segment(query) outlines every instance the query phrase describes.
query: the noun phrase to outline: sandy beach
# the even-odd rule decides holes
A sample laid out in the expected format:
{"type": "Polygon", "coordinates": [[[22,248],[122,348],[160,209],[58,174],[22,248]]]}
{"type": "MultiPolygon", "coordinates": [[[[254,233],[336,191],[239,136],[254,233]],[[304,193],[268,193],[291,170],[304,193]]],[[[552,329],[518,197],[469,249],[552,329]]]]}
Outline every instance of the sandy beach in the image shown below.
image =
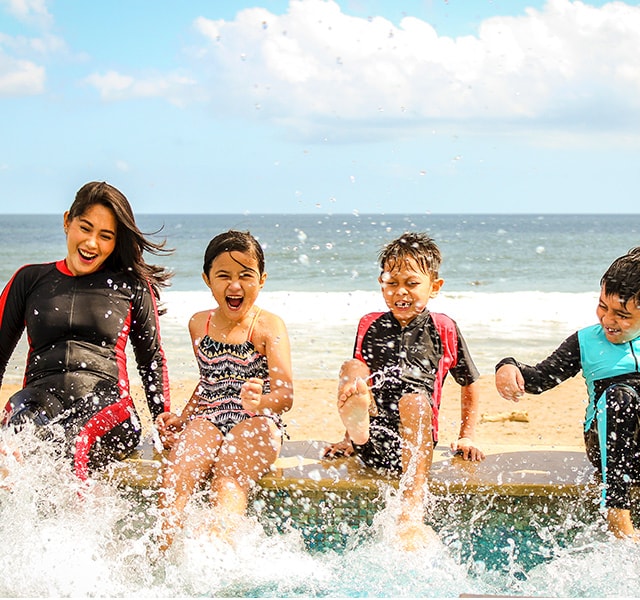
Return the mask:
{"type": "MultiPolygon", "coordinates": [[[[583,448],[582,425],[586,403],[586,388],[582,377],[573,378],[540,396],[525,395],[518,403],[512,403],[501,398],[495,389],[493,376],[482,376],[480,382],[481,387],[480,414],[476,430],[476,441],[482,446],[543,446],[547,447],[572,446],[583,448]]],[[[301,380],[295,382],[295,397],[293,409],[285,416],[288,432],[293,440],[312,439],[335,441],[341,439],[344,431],[335,408],[336,380],[301,380]]],[[[443,392],[440,421],[440,444],[448,444],[457,438],[460,424],[460,387],[451,379],[446,380],[443,392]]]]}
{"type": "MultiPolygon", "coordinates": [[[[485,375],[480,378],[481,392],[478,424],[476,430],[476,441],[482,447],[501,446],[534,447],[561,447],[572,446],[583,449],[582,424],[586,402],[586,389],[582,377],[576,377],[539,396],[526,395],[517,403],[509,402],[499,397],[495,389],[493,376],[485,375]]],[[[332,442],[342,439],[343,429],[335,406],[336,380],[330,379],[303,380],[294,381],[294,407],[284,417],[291,440],[320,440],[332,442]]],[[[457,438],[460,420],[460,387],[449,377],[444,385],[440,422],[440,444],[448,445],[457,438]]],[[[180,410],[193,390],[194,381],[174,381],[171,388],[173,410],[180,410]]],[[[3,407],[9,397],[20,387],[14,384],[5,384],[0,391],[0,402],[3,407]]],[[[133,393],[137,403],[144,403],[139,388],[134,388],[133,393]]],[[[144,420],[146,412],[144,408],[141,413],[144,420]]]]}

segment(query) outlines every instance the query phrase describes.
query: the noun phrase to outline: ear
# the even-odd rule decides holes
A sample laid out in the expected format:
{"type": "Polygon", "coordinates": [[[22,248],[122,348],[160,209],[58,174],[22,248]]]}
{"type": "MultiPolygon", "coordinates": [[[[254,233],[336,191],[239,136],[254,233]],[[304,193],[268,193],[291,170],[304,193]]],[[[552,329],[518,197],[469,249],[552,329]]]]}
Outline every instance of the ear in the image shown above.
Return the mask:
{"type": "Polygon", "coordinates": [[[208,274],[203,272],[201,275],[203,280],[207,286],[208,287],[210,288],[210,282],[208,274]]]}
{"type": "Polygon", "coordinates": [[[69,217],[69,211],[65,211],[64,215],[63,216],[63,227],[66,235],[71,221],[69,217]]]}
{"type": "Polygon", "coordinates": [[[431,289],[430,298],[435,298],[438,294],[441,288],[444,283],[444,279],[439,278],[439,279],[434,280],[432,283],[431,289]]]}
{"type": "Polygon", "coordinates": [[[259,285],[260,289],[262,289],[266,281],[267,277],[267,273],[265,271],[261,276],[259,281],[259,285]]]}

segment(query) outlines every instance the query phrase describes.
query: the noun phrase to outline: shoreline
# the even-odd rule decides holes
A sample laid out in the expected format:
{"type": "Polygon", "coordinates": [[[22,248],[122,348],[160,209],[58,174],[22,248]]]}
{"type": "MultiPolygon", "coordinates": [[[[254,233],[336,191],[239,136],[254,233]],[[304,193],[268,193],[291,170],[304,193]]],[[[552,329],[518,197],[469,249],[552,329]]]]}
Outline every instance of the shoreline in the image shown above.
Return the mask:
{"type": "MultiPolygon", "coordinates": [[[[501,398],[495,389],[493,375],[481,375],[480,380],[480,399],[475,441],[484,450],[493,446],[514,446],[522,450],[565,447],[571,447],[584,451],[583,423],[587,394],[584,379],[575,377],[538,396],[526,395],[516,404],[501,398]]],[[[291,441],[312,440],[334,442],[341,440],[344,432],[335,403],[337,379],[295,379],[293,408],[282,417],[291,441]]],[[[439,446],[447,447],[457,439],[460,420],[460,388],[449,376],[444,385],[440,411],[439,446]]],[[[193,390],[195,381],[190,379],[180,379],[171,382],[172,411],[180,411],[193,390]]],[[[132,383],[132,393],[144,427],[148,427],[149,417],[140,387],[132,383]]],[[[7,382],[0,390],[0,404],[3,408],[9,397],[22,386],[7,382]]]]}

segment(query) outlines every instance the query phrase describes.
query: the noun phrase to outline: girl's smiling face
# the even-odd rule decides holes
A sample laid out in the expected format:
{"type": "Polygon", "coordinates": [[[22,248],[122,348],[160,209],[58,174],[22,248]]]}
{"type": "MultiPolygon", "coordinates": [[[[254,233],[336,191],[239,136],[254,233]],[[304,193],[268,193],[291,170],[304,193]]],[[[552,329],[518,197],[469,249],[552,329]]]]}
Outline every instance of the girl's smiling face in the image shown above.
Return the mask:
{"type": "Polygon", "coordinates": [[[250,253],[235,251],[222,253],[213,260],[209,272],[203,274],[203,279],[211,291],[223,314],[230,320],[239,321],[247,314],[254,304],[266,280],[266,273],[260,273],[257,258],[250,253]]]}
{"type": "Polygon", "coordinates": [[[117,230],[117,221],[115,215],[111,209],[101,204],[93,204],[82,214],[70,220],[68,211],[64,216],[64,223],[67,236],[67,253],[66,261],[67,267],[73,275],[78,276],[90,274],[99,270],[115,249],[117,230]]]}
{"type": "Polygon", "coordinates": [[[628,342],[640,336],[640,307],[636,306],[636,301],[632,297],[625,305],[621,302],[619,297],[615,295],[606,295],[602,287],[596,313],[608,341],[615,344],[620,344],[628,342]]]}

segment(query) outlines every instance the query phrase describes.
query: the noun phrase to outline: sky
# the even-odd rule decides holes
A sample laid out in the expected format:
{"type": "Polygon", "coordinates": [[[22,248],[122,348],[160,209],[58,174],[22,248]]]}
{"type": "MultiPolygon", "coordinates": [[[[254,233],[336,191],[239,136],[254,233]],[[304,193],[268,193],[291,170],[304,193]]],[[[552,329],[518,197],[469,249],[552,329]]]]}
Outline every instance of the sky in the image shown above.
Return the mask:
{"type": "Polygon", "coordinates": [[[640,4],[636,2],[501,0],[77,0],[0,0],[0,213],[59,213],[68,208],[76,191],[87,181],[106,180],[127,195],[137,213],[436,213],[638,213],[640,172],[640,4]]]}

